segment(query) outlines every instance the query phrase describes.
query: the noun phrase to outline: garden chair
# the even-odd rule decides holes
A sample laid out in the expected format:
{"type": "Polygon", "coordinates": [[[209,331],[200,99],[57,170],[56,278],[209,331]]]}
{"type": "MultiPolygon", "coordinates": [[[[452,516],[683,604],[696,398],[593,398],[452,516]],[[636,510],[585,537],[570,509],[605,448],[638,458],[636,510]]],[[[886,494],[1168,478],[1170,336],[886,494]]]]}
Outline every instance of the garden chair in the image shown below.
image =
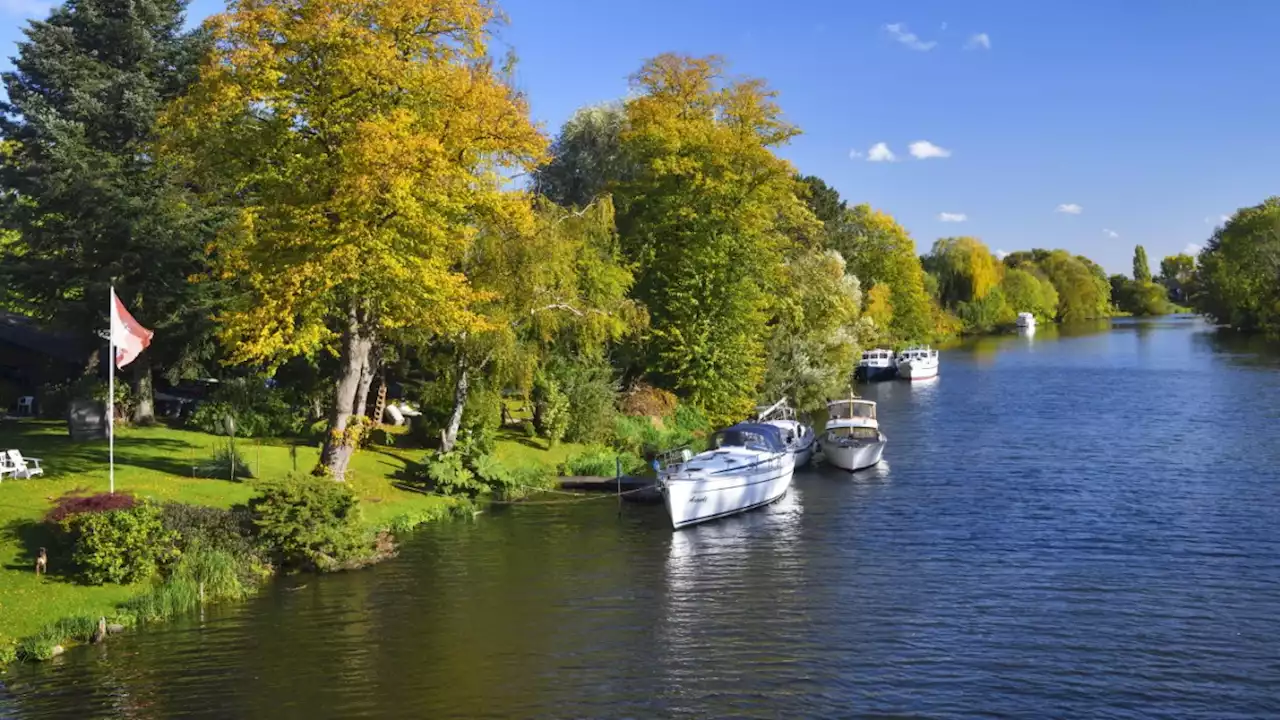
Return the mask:
{"type": "Polygon", "coordinates": [[[17,468],[12,462],[7,453],[0,453],[0,481],[2,481],[6,474],[17,478],[17,468]]]}
{"type": "Polygon", "coordinates": [[[19,415],[31,416],[35,414],[34,411],[35,396],[21,396],[17,402],[17,411],[19,415]]]}
{"type": "Polygon", "coordinates": [[[43,469],[40,465],[41,460],[38,458],[24,458],[19,450],[12,449],[7,452],[10,463],[14,470],[15,477],[22,478],[29,478],[39,475],[43,475],[43,469]]]}

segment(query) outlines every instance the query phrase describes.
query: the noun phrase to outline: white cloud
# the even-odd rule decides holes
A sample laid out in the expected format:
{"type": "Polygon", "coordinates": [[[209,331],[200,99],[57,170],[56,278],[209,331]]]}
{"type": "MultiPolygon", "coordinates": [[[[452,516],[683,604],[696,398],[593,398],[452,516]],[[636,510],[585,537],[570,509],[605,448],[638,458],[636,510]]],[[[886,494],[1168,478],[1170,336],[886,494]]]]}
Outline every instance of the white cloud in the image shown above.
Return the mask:
{"type": "Polygon", "coordinates": [[[918,159],[941,158],[946,158],[951,155],[951,151],[924,140],[912,142],[909,146],[909,151],[912,156],[918,159]]]}
{"type": "Polygon", "coordinates": [[[0,0],[0,14],[19,17],[46,17],[53,7],[53,3],[36,0],[0,0]]]}
{"type": "Polygon", "coordinates": [[[1073,215],[1078,215],[1082,213],[1083,209],[1081,205],[1074,203],[1064,203],[1057,206],[1054,212],[1073,215]]]}
{"type": "Polygon", "coordinates": [[[1203,249],[1202,245],[1195,243],[1188,243],[1183,250],[1183,253],[1194,256],[1198,256],[1203,249]]]}
{"type": "Polygon", "coordinates": [[[923,41],[916,34],[909,32],[904,23],[893,23],[884,25],[884,30],[899,43],[913,50],[920,51],[928,51],[934,48],[938,44],[934,41],[923,41]]]}
{"type": "Polygon", "coordinates": [[[991,50],[991,44],[989,36],[985,33],[977,33],[969,37],[964,49],[973,50],[980,49],[987,50],[991,50]]]}
{"type": "Polygon", "coordinates": [[[958,223],[967,221],[967,215],[963,213],[958,213],[940,212],[937,219],[942,222],[954,223],[958,223]]]}
{"type": "Polygon", "coordinates": [[[945,21],[941,23],[940,28],[941,31],[946,31],[948,27],[948,23],[945,21]]]}
{"type": "Polygon", "coordinates": [[[1111,229],[1103,228],[1103,233],[1110,238],[1119,238],[1119,233],[1111,229]]]}
{"type": "Polygon", "coordinates": [[[892,162],[896,160],[895,154],[890,150],[885,142],[879,142],[872,146],[867,153],[867,160],[870,162],[892,162]]]}
{"type": "Polygon", "coordinates": [[[994,252],[998,259],[1002,260],[1010,254],[1002,249],[998,249],[994,252]]]}
{"type": "Polygon", "coordinates": [[[848,156],[851,160],[856,159],[862,156],[862,153],[856,149],[851,149],[848,154],[848,156]]]}
{"type": "Polygon", "coordinates": [[[1205,224],[1212,225],[1224,225],[1230,218],[1230,216],[1224,214],[1215,219],[1207,215],[1204,219],[1205,224]]]}

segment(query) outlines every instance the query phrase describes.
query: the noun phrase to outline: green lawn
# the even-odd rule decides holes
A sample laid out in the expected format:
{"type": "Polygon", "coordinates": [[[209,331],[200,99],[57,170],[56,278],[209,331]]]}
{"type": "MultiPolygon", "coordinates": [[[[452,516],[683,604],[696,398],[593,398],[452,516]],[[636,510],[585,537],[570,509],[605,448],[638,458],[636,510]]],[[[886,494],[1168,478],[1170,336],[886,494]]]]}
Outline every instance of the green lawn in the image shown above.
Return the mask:
{"type": "MultiPolygon", "coordinates": [[[[0,425],[0,450],[18,448],[24,455],[43,459],[46,475],[24,480],[4,479],[0,484],[0,649],[52,622],[73,615],[106,615],[119,603],[140,593],[141,587],[80,585],[61,575],[56,565],[49,577],[37,579],[33,571],[35,549],[49,544],[44,528],[38,524],[55,498],[71,490],[106,491],[108,487],[107,442],[72,443],[62,422],[2,421],[0,425]]],[[[116,443],[116,489],[144,497],[223,507],[246,501],[253,492],[250,484],[196,477],[194,469],[206,462],[225,439],[195,432],[156,427],[119,430],[116,443]]],[[[422,450],[374,447],[355,455],[349,480],[362,499],[364,515],[371,525],[385,526],[401,514],[421,518],[440,516],[447,500],[402,490],[393,485],[409,460],[419,459],[422,450]]],[[[285,474],[295,466],[302,472],[310,470],[318,459],[318,447],[291,446],[284,442],[240,440],[236,447],[256,475],[273,477],[285,474]]]]}

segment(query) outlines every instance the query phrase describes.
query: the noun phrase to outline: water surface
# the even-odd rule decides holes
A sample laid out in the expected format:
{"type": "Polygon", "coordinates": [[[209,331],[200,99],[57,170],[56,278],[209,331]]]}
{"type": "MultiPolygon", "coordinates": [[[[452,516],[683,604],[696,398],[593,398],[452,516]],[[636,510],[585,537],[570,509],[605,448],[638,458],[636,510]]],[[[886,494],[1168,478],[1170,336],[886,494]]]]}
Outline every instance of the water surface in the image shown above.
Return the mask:
{"type": "Polygon", "coordinates": [[[827,470],[804,472],[787,498],[763,511],[673,533],[660,506],[618,506],[609,498],[569,506],[512,508],[422,531],[406,544],[399,559],[359,573],[283,580],[255,600],[74,650],[51,664],[14,667],[0,685],[0,716],[20,718],[307,717],[538,718],[688,717],[965,717],[1216,718],[1280,716],[1280,357],[1252,343],[1225,340],[1195,319],[1174,318],[985,338],[944,351],[937,381],[879,384],[863,391],[878,402],[889,444],[883,466],[854,476],[827,470]]]}

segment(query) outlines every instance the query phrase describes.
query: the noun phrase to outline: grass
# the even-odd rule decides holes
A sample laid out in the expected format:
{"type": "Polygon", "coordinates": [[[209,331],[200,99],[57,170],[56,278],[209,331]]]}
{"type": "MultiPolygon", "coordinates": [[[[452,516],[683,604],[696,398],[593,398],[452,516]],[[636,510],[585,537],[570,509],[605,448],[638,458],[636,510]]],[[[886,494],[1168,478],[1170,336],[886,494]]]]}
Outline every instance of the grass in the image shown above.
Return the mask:
{"type": "MultiPolygon", "coordinates": [[[[72,443],[62,422],[0,421],[0,449],[18,448],[26,456],[41,458],[46,475],[20,480],[7,478],[0,483],[0,659],[21,639],[42,634],[64,619],[110,616],[119,605],[149,591],[151,584],[90,586],[78,584],[55,565],[48,576],[38,579],[33,571],[36,548],[52,544],[39,523],[56,497],[73,490],[105,491],[108,486],[108,450],[106,441],[72,443]]],[[[244,483],[195,476],[219,447],[225,447],[225,438],[163,427],[119,429],[116,441],[116,489],[160,501],[169,500],[226,508],[249,500],[253,487],[244,483]]],[[[420,522],[450,515],[451,501],[396,488],[409,462],[420,459],[422,450],[374,447],[355,454],[348,480],[362,501],[365,520],[372,526],[405,529],[420,522]]],[[[294,469],[309,471],[318,460],[319,448],[280,441],[239,439],[235,447],[249,464],[255,477],[279,477],[294,469]]],[[[514,450],[513,461],[530,462],[553,454],[525,446],[514,450]]]]}
{"type": "Polygon", "coordinates": [[[554,473],[567,458],[582,451],[587,446],[581,444],[562,442],[553,447],[549,447],[546,438],[529,438],[522,430],[506,428],[500,431],[495,445],[494,454],[506,465],[513,468],[534,465],[542,465],[554,473]]]}

